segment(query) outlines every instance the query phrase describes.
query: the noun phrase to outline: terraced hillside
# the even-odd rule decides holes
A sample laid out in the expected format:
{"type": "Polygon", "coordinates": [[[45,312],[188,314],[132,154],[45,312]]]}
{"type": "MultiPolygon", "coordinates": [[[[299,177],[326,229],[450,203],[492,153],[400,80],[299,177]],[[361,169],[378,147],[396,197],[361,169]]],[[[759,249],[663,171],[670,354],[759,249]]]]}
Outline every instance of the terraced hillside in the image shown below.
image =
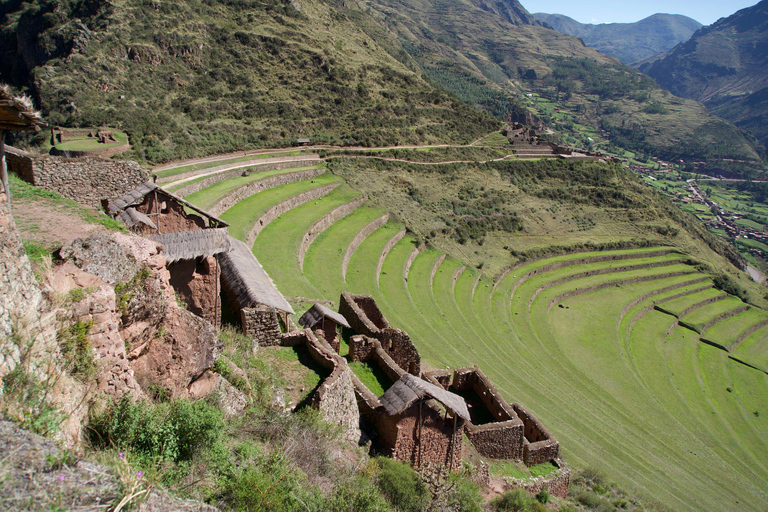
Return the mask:
{"type": "MultiPolygon", "coordinates": [[[[508,399],[526,404],[552,431],[561,444],[566,461],[577,467],[601,467],[616,481],[677,510],[764,510],[768,505],[765,483],[768,479],[768,312],[745,304],[714,288],[711,278],[691,265],[688,257],[667,246],[562,255],[521,264],[495,280],[439,250],[423,246],[383,210],[366,206],[366,198],[330,173],[257,192],[222,213],[235,237],[254,241],[254,253],[299,313],[309,300],[337,301],[342,290],[373,295],[392,325],[409,331],[426,363],[434,367],[479,365],[508,399]]],[[[208,206],[253,181],[244,179],[225,191],[217,184],[198,192],[208,206]]]]}

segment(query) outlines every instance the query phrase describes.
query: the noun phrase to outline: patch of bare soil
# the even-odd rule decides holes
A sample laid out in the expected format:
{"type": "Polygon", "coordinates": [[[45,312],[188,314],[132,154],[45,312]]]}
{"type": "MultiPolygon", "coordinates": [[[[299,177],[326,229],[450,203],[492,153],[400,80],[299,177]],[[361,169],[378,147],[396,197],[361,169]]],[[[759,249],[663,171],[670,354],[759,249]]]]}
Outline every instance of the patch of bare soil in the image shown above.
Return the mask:
{"type": "Polygon", "coordinates": [[[41,199],[23,198],[13,199],[12,206],[12,212],[15,221],[24,239],[48,248],[62,245],[76,238],[83,238],[95,233],[111,233],[108,229],[98,224],[88,223],[77,213],[73,213],[71,206],[41,199]]]}

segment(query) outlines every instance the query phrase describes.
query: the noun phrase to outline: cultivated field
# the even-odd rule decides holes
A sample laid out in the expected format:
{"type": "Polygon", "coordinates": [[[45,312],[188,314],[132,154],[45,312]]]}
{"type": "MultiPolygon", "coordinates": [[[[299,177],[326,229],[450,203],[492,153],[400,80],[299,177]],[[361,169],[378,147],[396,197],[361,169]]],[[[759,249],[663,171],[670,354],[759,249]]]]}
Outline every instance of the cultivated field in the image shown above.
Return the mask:
{"type": "MultiPolygon", "coordinates": [[[[315,235],[300,268],[299,247],[316,221],[361,197],[334,175],[325,174],[313,179],[276,187],[250,197],[223,213],[233,235],[245,240],[259,218],[272,207],[309,190],[339,182],[328,194],[290,209],[266,225],[257,236],[253,251],[287,299],[297,306],[309,300],[337,301],[342,290],[373,295],[390,323],[409,332],[428,366],[444,368],[478,364],[508,399],[529,407],[559,439],[565,460],[576,467],[596,467],[608,472],[610,478],[676,510],[765,510],[768,506],[768,406],[768,314],[714,288],[710,277],[687,263],[688,257],[667,246],[563,255],[521,264],[495,280],[436,249],[421,246],[396,220],[383,221],[365,237],[364,229],[387,212],[363,204],[315,235]]],[[[247,183],[245,178],[234,185],[218,185],[197,193],[203,204],[212,204],[220,194],[247,183]]]]}

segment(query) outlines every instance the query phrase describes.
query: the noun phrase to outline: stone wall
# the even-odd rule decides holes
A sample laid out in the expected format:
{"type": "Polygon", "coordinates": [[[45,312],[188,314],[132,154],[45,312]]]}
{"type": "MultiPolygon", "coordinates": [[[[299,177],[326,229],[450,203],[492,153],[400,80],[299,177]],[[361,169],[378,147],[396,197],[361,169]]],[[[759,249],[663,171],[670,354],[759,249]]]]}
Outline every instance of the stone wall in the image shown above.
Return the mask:
{"type": "Polygon", "coordinates": [[[318,409],[325,420],[333,424],[341,426],[344,431],[343,437],[351,441],[358,441],[361,435],[359,426],[360,418],[353,381],[354,376],[345,359],[336,354],[328,344],[316,338],[309,329],[303,331],[287,333],[281,336],[281,345],[288,346],[304,345],[308,350],[311,358],[322,367],[330,370],[330,374],[318,387],[311,399],[312,405],[318,409]]]}
{"type": "Polygon", "coordinates": [[[395,445],[391,448],[393,457],[401,461],[410,462],[415,467],[420,467],[426,464],[432,464],[445,466],[452,470],[458,469],[461,465],[463,444],[462,439],[464,427],[464,420],[459,417],[444,417],[440,411],[435,409],[427,403],[413,406],[400,415],[389,417],[396,424],[397,438],[395,445]]]}
{"type": "Polygon", "coordinates": [[[30,324],[37,318],[37,310],[44,299],[38,287],[20,235],[17,229],[4,191],[0,190],[0,379],[15,368],[21,357],[19,346],[13,341],[13,337],[24,324],[30,324]]]}
{"type": "Polygon", "coordinates": [[[391,239],[387,243],[381,252],[377,266],[376,275],[377,285],[379,281],[383,266],[386,257],[391,250],[406,234],[406,230],[404,229],[399,232],[391,239]]]}
{"type": "Polygon", "coordinates": [[[257,221],[252,229],[249,233],[246,240],[246,245],[252,247],[261,230],[274,220],[285,213],[303,204],[317,199],[326,195],[339,186],[339,183],[334,183],[322,187],[298,194],[268,209],[257,221]]]}
{"type": "Polygon", "coordinates": [[[419,353],[409,336],[407,332],[394,328],[388,327],[383,329],[377,334],[377,338],[384,349],[400,368],[416,376],[421,376],[421,361],[419,353]]]}
{"type": "Polygon", "coordinates": [[[516,414],[523,422],[524,427],[523,452],[523,460],[526,465],[530,466],[557,459],[559,455],[559,444],[544,426],[538,420],[520,404],[514,403],[512,406],[516,414]]]}
{"type": "Polygon", "coordinates": [[[482,404],[470,404],[470,414],[475,417],[474,407],[484,407],[495,420],[484,424],[466,423],[467,436],[480,454],[489,458],[523,460],[524,456],[524,427],[522,422],[511,407],[496,390],[484,373],[476,367],[469,367],[455,370],[452,374],[445,370],[430,372],[424,376],[427,380],[454,392],[471,391],[479,398],[482,404]]]}
{"type": "Polygon", "coordinates": [[[243,308],[241,311],[241,322],[244,334],[262,346],[274,346],[280,344],[280,340],[281,330],[279,318],[275,309],[268,306],[260,304],[251,308],[243,308]]]}
{"type": "MultiPolygon", "coordinates": [[[[234,176],[241,175],[247,167],[257,166],[261,169],[271,169],[275,167],[268,167],[263,158],[254,157],[254,160],[242,161],[234,163],[225,163],[217,166],[200,169],[170,176],[157,177],[157,183],[160,184],[184,179],[188,179],[205,174],[216,173],[215,175],[225,175],[224,179],[228,179],[234,176]]],[[[281,163],[285,163],[290,166],[307,165],[316,165],[324,161],[316,155],[306,155],[292,159],[288,159],[281,163]]],[[[166,168],[171,168],[174,166],[170,166],[166,168]]],[[[212,182],[208,185],[215,183],[216,182],[212,182]]]]}
{"type": "Polygon", "coordinates": [[[12,149],[9,153],[8,168],[22,179],[36,186],[58,193],[87,207],[100,208],[102,199],[115,199],[149,180],[148,174],[140,168],[138,163],[131,161],[108,160],[98,157],[88,157],[73,159],[51,156],[34,157],[12,149]]]}
{"type": "Polygon", "coordinates": [[[339,206],[313,224],[310,228],[304,235],[300,244],[299,249],[298,257],[300,269],[303,269],[304,258],[310,246],[317,237],[340,219],[348,215],[354,211],[367,201],[367,197],[361,197],[349,203],[339,206]]]}
{"type": "Polygon", "coordinates": [[[350,338],[350,347],[349,356],[350,360],[364,362],[378,366],[387,376],[393,383],[399,380],[402,375],[406,373],[388,353],[382,346],[379,340],[362,335],[357,335],[350,338]]]}
{"type": "Polygon", "coordinates": [[[221,314],[220,291],[219,287],[221,270],[216,257],[211,256],[194,260],[181,260],[167,265],[170,273],[170,281],[180,300],[186,304],[186,308],[193,313],[207,320],[216,327],[220,326],[221,314]]]}
{"type": "MultiPolygon", "coordinates": [[[[222,196],[210,209],[211,214],[218,216],[239,202],[256,194],[275,187],[310,179],[320,175],[326,172],[326,168],[319,168],[282,174],[266,178],[235,189],[222,196]]],[[[207,187],[202,187],[201,183],[209,180],[201,180],[185,187],[183,190],[198,188],[200,190],[207,187]]],[[[267,167],[277,169],[294,166],[294,162],[288,163],[274,164],[267,167]]],[[[193,192],[186,192],[187,195],[193,192]]],[[[311,164],[315,162],[307,162],[311,164]]]]}
{"type": "Polygon", "coordinates": [[[560,469],[548,475],[525,480],[508,477],[503,477],[504,483],[503,487],[505,491],[521,488],[534,495],[540,493],[542,489],[546,490],[549,494],[563,499],[567,497],[570,480],[570,471],[559,459],[552,462],[560,469]]]}
{"type": "Polygon", "coordinates": [[[385,225],[389,219],[389,215],[388,213],[371,222],[357,234],[347,248],[342,263],[342,275],[345,280],[346,278],[347,268],[353,254],[366,238],[379,228],[385,225]]]}
{"type": "Polygon", "coordinates": [[[371,337],[376,337],[376,334],[383,328],[389,327],[389,323],[376,305],[372,297],[364,295],[354,295],[347,292],[343,292],[340,298],[339,313],[347,320],[351,327],[356,333],[365,335],[371,337]]]}

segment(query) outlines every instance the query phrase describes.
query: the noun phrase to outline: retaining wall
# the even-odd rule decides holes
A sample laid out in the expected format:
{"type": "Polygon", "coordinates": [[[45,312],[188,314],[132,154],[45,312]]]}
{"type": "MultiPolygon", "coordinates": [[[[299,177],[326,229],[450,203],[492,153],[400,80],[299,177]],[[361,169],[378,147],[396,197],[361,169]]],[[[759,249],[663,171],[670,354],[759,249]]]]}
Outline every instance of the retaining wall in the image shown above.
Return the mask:
{"type": "Polygon", "coordinates": [[[314,223],[304,235],[301,243],[299,249],[298,257],[300,269],[303,269],[304,258],[310,246],[319,235],[339,220],[350,214],[360,207],[363,203],[367,201],[367,197],[361,197],[352,202],[339,206],[329,213],[314,223]]]}
{"type": "Polygon", "coordinates": [[[14,341],[13,335],[26,324],[31,324],[36,317],[38,308],[43,299],[35,278],[20,235],[16,227],[6,195],[0,185],[0,378],[14,369],[19,362],[21,357],[20,348],[14,341]]]}
{"type": "Polygon", "coordinates": [[[389,240],[383,249],[378,261],[376,275],[377,284],[379,283],[380,277],[385,259],[388,254],[391,250],[406,234],[406,230],[402,230],[396,234],[393,238],[389,240]]]}
{"type": "MultiPolygon", "coordinates": [[[[221,198],[210,208],[210,213],[215,216],[219,216],[239,202],[260,192],[279,186],[306,180],[313,178],[325,173],[325,168],[281,174],[263,179],[233,190],[226,194],[221,198]]],[[[281,168],[288,167],[288,165],[276,165],[275,168],[281,168]]]]}
{"type": "Polygon", "coordinates": [[[353,381],[353,373],[344,359],[334,352],[328,344],[316,338],[309,328],[299,332],[288,333],[280,337],[280,344],[284,346],[293,346],[302,345],[306,347],[311,357],[317,364],[331,371],[330,375],[324,379],[311,398],[312,405],[318,409],[325,420],[342,427],[344,431],[343,438],[353,441],[358,441],[361,436],[359,426],[360,416],[357,403],[353,381]]]}
{"type": "Polygon", "coordinates": [[[352,256],[366,238],[379,228],[385,225],[389,219],[389,215],[388,213],[371,222],[357,234],[347,248],[342,263],[342,275],[345,280],[346,278],[347,267],[352,256]]]}
{"type": "Polygon", "coordinates": [[[131,146],[129,142],[126,143],[119,146],[114,146],[106,148],[86,151],[66,150],[60,150],[54,147],[50,151],[51,155],[67,158],[98,157],[107,158],[129,150],[131,146]]]}
{"type": "MultiPolygon", "coordinates": [[[[276,170],[294,167],[298,167],[318,164],[318,160],[310,160],[306,161],[293,161],[269,164],[263,164],[250,171],[242,167],[228,171],[223,171],[185,185],[173,192],[181,198],[209,187],[214,184],[233,178],[245,175],[251,172],[260,172],[266,170],[276,170]]],[[[325,169],[301,171],[294,173],[287,173],[283,175],[273,176],[259,181],[264,181],[285,176],[289,176],[294,174],[314,173],[319,171],[319,174],[312,174],[310,177],[318,175],[324,173],[325,169]]],[[[171,178],[175,180],[181,179],[177,176],[171,178]]],[[[164,182],[170,180],[160,180],[159,178],[158,182],[164,182]]],[[[287,181],[279,184],[291,183],[291,181],[287,181]]],[[[211,172],[210,168],[204,171],[211,172]]]]}
{"type": "Polygon", "coordinates": [[[193,260],[180,260],[168,265],[170,276],[170,283],[182,301],[186,304],[189,311],[205,319],[218,328],[220,324],[221,314],[220,291],[219,287],[221,271],[216,257],[212,256],[193,260]]]}
{"type": "Polygon", "coordinates": [[[334,183],[301,193],[283,202],[273,206],[266,211],[258,220],[248,235],[246,243],[249,247],[252,247],[258,234],[271,222],[283,214],[307,202],[317,199],[326,195],[340,185],[340,183],[334,183]]]}
{"type": "Polygon", "coordinates": [[[281,331],[279,318],[275,309],[264,305],[257,305],[256,307],[248,308],[242,308],[241,313],[241,321],[244,334],[262,346],[272,346],[279,345],[281,341],[281,331]]]}
{"type": "Polygon", "coordinates": [[[508,477],[503,478],[505,491],[521,488],[534,495],[540,493],[542,489],[546,490],[549,494],[563,499],[567,497],[570,480],[570,470],[559,460],[552,461],[557,465],[559,469],[549,475],[525,480],[508,477]]]}
{"type": "Polygon", "coordinates": [[[100,209],[102,200],[117,198],[149,180],[149,175],[141,169],[138,163],[131,161],[108,160],[98,157],[88,157],[73,159],[51,156],[34,157],[18,150],[7,148],[7,156],[8,168],[22,179],[31,184],[59,194],[90,208],[100,209]]]}

